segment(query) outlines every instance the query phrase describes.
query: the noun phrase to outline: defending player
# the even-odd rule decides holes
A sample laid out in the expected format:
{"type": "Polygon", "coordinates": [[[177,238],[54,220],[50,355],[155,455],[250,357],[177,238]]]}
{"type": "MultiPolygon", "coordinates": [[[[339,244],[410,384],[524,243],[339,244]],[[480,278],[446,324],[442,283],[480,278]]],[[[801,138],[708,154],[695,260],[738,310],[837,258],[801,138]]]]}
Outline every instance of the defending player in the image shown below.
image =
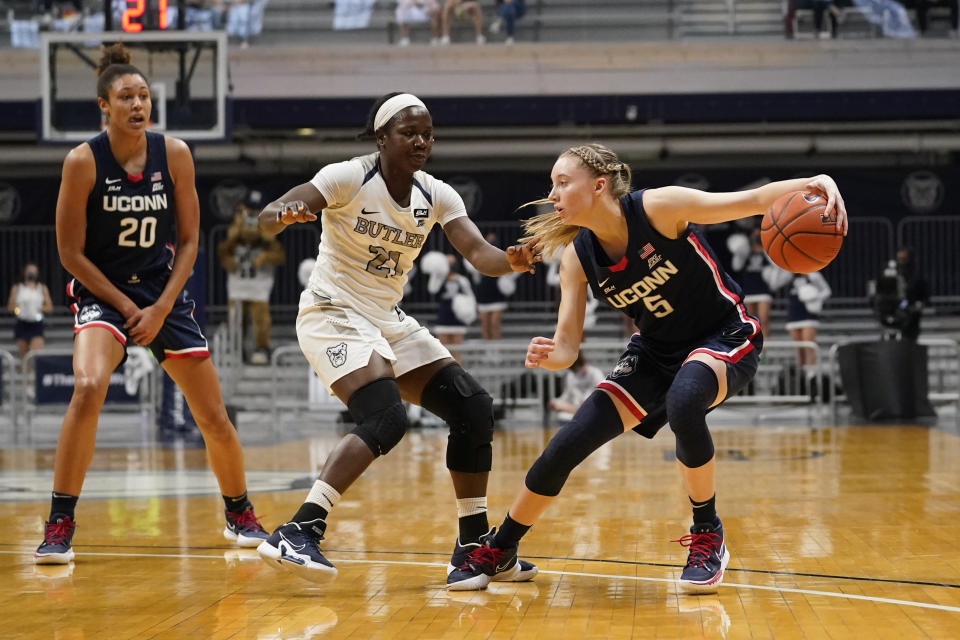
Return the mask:
{"type": "MultiPolygon", "coordinates": [[[[258,549],[262,557],[312,580],[334,575],[337,571],[317,547],[327,528],[327,518],[341,495],[378,456],[388,453],[402,438],[408,426],[402,400],[420,405],[443,419],[450,427],[446,458],[457,498],[459,534],[447,574],[462,563],[469,551],[479,548],[480,535],[488,533],[486,487],[492,460],[493,415],[491,397],[451,356],[441,342],[398,306],[406,278],[432,227],[439,223],[452,246],[482,273],[496,277],[514,271],[533,271],[539,249],[533,242],[505,251],[488,244],[468,216],[461,197],[449,186],[421,170],[433,148],[433,120],[423,103],[412,94],[389,94],[374,103],[365,132],[376,139],[378,152],[323,167],[311,181],[297,186],[260,212],[262,228],[277,234],[289,224],[311,222],[323,211],[323,232],[316,264],[300,302],[296,326],[301,349],[318,375],[347,407],[357,426],[337,444],[302,506],[289,522],[279,527],[258,549]]],[[[493,580],[520,581],[533,578],[535,566],[515,559],[493,574],[493,580]]]]}

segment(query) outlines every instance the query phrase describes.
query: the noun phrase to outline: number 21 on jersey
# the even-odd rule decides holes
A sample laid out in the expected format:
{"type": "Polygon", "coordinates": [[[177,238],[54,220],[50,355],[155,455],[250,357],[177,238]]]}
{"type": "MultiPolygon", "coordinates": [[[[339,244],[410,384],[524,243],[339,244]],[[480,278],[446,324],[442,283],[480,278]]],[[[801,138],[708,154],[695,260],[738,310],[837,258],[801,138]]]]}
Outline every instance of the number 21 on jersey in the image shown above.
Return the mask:
{"type": "Polygon", "coordinates": [[[400,275],[403,273],[399,266],[401,252],[397,251],[388,251],[381,246],[373,245],[369,245],[368,250],[375,255],[366,265],[366,271],[382,277],[387,278],[400,275]]]}

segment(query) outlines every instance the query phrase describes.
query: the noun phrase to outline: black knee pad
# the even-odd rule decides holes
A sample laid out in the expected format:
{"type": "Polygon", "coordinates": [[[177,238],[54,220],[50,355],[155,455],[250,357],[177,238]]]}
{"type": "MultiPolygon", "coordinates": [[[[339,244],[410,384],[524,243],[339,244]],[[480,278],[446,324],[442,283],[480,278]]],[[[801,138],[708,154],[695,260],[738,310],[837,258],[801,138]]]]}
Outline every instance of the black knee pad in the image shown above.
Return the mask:
{"type": "Polygon", "coordinates": [[[476,473],[490,471],[492,464],[492,444],[494,425],[492,405],[492,399],[479,383],[458,364],[451,364],[437,372],[425,385],[421,398],[421,405],[445,421],[450,429],[446,458],[448,469],[459,472],[476,473]]]}
{"type": "Polygon", "coordinates": [[[350,432],[359,437],[368,446],[375,456],[386,454],[401,440],[408,427],[407,416],[396,381],[392,378],[380,378],[358,389],[349,399],[348,408],[357,426],[350,432]]]}
{"type": "Polygon", "coordinates": [[[603,444],[623,433],[623,424],[614,403],[606,393],[596,389],[581,405],[571,420],[558,430],[543,452],[527,473],[525,481],[526,487],[534,493],[545,496],[554,496],[558,495],[572,470],[603,444]]]}
{"type": "Polygon", "coordinates": [[[687,467],[696,468],[706,464],[714,456],[714,446],[705,419],[709,407],[715,400],[718,390],[718,384],[715,372],[707,364],[697,361],[690,361],[682,366],[666,394],[666,408],[669,424],[676,437],[676,458],[687,467]]]}

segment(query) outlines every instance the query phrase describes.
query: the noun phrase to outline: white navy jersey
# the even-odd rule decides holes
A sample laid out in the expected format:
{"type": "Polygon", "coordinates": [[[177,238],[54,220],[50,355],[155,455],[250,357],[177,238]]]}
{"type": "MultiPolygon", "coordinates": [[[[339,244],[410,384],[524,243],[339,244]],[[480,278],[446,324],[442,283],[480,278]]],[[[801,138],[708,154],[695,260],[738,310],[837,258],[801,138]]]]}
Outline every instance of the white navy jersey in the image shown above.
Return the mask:
{"type": "Polygon", "coordinates": [[[336,302],[342,302],[357,308],[393,309],[401,300],[409,272],[430,231],[437,222],[442,226],[459,217],[467,215],[462,199],[452,187],[422,171],[414,172],[409,206],[402,207],[393,200],[379,171],[379,153],[375,153],[323,167],[311,181],[328,203],[322,214],[322,231],[317,260],[307,288],[336,302]]]}
{"type": "Polygon", "coordinates": [[[642,190],[620,197],[620,203],[626,222],[629,239],[625,256],[616,265],[611,263],[591,230],[582,228],[574,240],[574,245],[590,286],[596,297],[631,317],[642,335],[657,342],[671,344],[685,344],[708,335],[735,319],[757,330],[756,322],[749,318],[743,305],[740,287],[721,267],[710,247],[692,224],[676,239],[668,239],[653,228],[643,207],[642,190]]]}
{"type": "Polygon", "coordinates": [[[123,169],[112,154],[106,131],[87,141],[95,159],[96,171],[96,182],[88,198],[86,209],[86,237],[84,253],[112,282],[137,284],[146,276],[168,270],[174,254],[174,234],[176,211],[173,182],[167,167],[165,135],[147,131],[146,135],[147,143],[147,159],[143,171],[137,176],[130,175],[123,169]]]}

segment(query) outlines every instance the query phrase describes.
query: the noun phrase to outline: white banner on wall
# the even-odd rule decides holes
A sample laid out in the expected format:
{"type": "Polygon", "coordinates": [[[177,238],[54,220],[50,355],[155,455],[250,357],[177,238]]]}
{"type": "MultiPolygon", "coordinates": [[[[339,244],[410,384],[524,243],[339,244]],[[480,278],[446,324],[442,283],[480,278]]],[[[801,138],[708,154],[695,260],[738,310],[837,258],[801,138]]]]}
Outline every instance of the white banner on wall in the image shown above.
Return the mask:
{"type": "Polygon", "coordinates": [[[366,28],[370,23],[372,11],[375,0],[336,0],[335,5],[333,24],[333,29],[338,30],[359,29],[366,28]]]}

